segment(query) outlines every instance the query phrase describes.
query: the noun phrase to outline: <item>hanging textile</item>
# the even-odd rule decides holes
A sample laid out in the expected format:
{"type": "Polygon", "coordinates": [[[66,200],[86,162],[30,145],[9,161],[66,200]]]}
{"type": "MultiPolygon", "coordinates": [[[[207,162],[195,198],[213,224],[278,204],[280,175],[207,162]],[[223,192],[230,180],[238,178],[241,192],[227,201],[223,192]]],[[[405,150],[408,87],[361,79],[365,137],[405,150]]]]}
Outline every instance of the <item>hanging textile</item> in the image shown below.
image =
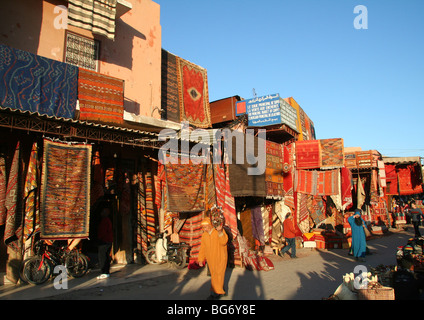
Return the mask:
{"type": "Polygon", "coordinates": [[[361,209],[365,201],[366,195],[361,177],[358,174],[357,183],[357,208],[361,209]]]}
{"type": "Polygon", "coordinates": [[[284,195],[283,180],[283,150],[282,145],[277,143],[266,140],[266,160],[265,179],[267,191],[267,198],[277,198],[281,199],[284,195]]]}
{"type": "Polygon", "coordinates": [[[235,202],[234,198],[231,193],[230,188],[230,183],[228,171],[228,164],[226,168],[220,165],[214,165],[215,181],[215,188],[218,206],[223,208],[225,220],[225,224],[229,227],[233,236],[233,239],[236,239],[238,231],[237,228],[237,220],[235,206],[235,202]]]}
{"type": "Polygon", "coordinates": [[[165,120],[176,122],[181,122],[178,94],[177,64],[177,57],[174,55],[162,49],[162,64],[161,73],[162,77],[161,88],[161,109],[167,111],[163,116],[165,120]]]}
{"type": "Polygon", "coordinates": [[[163,163],[157,162],[157,174],[154,178],[155,184],[155,204],[158,211],[158,216],[159,232],[162,233],[168,228],[172,226],[172,220],[170,221],[168,217],[169,216],[167,212],[165,200],[166,188],[166,184],[165,169],[163,163]]]}
{"type": "Polygon", "coordinates": [[[33,233],[39,229],[39,209],[38,186],[38,147],[36,141],[32,147],[28,167],[27,174],[24,187],[25,209],[24,228],[24,242],[31,237],[33,233]]]}
{"type": "Polygon", "coordinates": [[[170,163],[165,165],[168,197],[168,205],[167,210],[174,212],[197,212],[205,210],[205,182],[206,166],[202,164],[172,164],[170,163]]]}
{"type": "Polygon", "coordinates": [[[308,208],[312,208],[312,202],[308,202],[308,200],[313,199],[313,196],[305,194],[299,193],[297,193],[297,225],[300,230],[302,233],[309,232],[309,218],[310,214],[309,213],[308,208]]]}
{"type": "Polygon", "coordinates": [[[154,207],[154,197],[153,190],[154,186],[153,181],[153,177],[152,173],[150,169],[149,168],[145,174],[145,187],[146,213],[147,231],[147,235],[149,242],[151,238],[156,236],[155,214],[154,207]]]}
{"type": "MultiPolygon", "coordinates": [[[[206,167],[206,185],[205,183],[206,190],[206,194],[205,211],[209,210],[213,207],[217,205],[217,199],[215,183],[213,168],[213,164],[207,164],[206,167]]],[[[220,205],[217,206],[220,206],[223,210],[224,206],[220,205]]]]}
{"type": "Polygon", "coordinates": [[[179,95],[181,115],[181,121],[187,121],[193,126],[201,128],[211,128],[211,121],[209,101],[207,72],[206,69],[200,67],[181,58],[177,58],[177,64],[179,95]]]}
{"type": "Polygon", "coordinates": [[[117,0],[69,0],[68,5],[68,24],[91,31],[96,34],[102,35],[114,41],[115,33],[115,24],[117,0]]]}
{"type": "Polygon", "coordinates": [[[417,163],[413,164],[401,165],[396,166],[396,170],[398,174],[399,188],[399,195],[408,195],[419,194],[423,192],[422,185],[422,176],[421,165],[417,163]]]}
{"type": "Polygon", "coordinates": [[[378,175],[377,170],[373,170],[371,171],[370,180],[370,203],[371,205],[375,205],[378,204],[379,200],[378,183],[378,175]]]}
{"type": "Polygon", "coordinates": [[[351,170],[345,167],[341,169],[341,192],[342,210],[345,210],[349,209],[352,205],[353,200],[352,197],[352,175],[351,170]]]}
{"type": "Polygon", "coordinates": [[[330,195],[330,197],[332,201],[337,209],[338,210],[342,210],[342,205],[341,188],[341,174],[340,170],[337,170],[339,184],[338,182],[338,191],[336,195],[330,195]]]}
{"type": "Polygon", "coordinates": [[[123,124],[124,106],[124,81],[120,79],[115,78],[96,72],[80,68],[79,70],[78,83],[79,117],[80,120],[101,122],[115,124],[123,124]]]}
{"type": "Polygon", "coordinates": [[[269,204],[265,205],[265,204],[261,206],[261,213],[263,222],[264,234],[264,239],[265,243],[271,243],[272,237],[272,224],[273,208],[273,204],[269,204]]]}
{"type": "Polygon", "coordinates": [[[203,219],[203,213],[180,213],[180,218],[184,218],[184,223],[181,228],[179,232],[179,238],[181,242],[187,243],[190,247],[190,254],[189,259],[190,263],[197,260],[200,248],[201,241],[203,230],[201,223],[203,219]]]}
{"type": "Polygon", "coordinates": [[[43,169],[41,183],[40,215],[41,237],[47,239],[56,239],[87,238],[89,234],[90,201],[91,167],[91,153],[92,149],[91,145],[56,142],[44,139],[43,169]]]}
{"type": "Polygon", "coordinates": [[[294,178],[295,168],[293,158],[295,151],[294,152],[295,143],[291,143],[284,146],[283,151],[284,149],[283,178],[283,186],[285,195],[284,198],[284,203],[291,208],[295,208],[294,197],[294,187],[293,180],[294,182],[293,176],[294,178]]]}
{"type": "Polygon", "coordinates": [[[385,164],[386,182],[387,185],[386,192],[387,195],[398,195],[398,178],[396,170],[396,166],[393,164],[385,164]]]}
{"type": "Polygon", "coordinates": [[[18,141],[14,154],[7,184],[5,204],[6,210],[6,216],[4,236],[5,244],[11,249],[17,253],[21,253],[22,245],[23,222],[22,201],[21,194],[22,196],[21,173],[22,175],[20,148],[20,142],[18,141]]]}
{"type": "Polygon", "coordinates": [[[323,221],[327,218],[326,217],[325,213],[326,209],[325,204],[321,196],[316,196],[308,195],[308,207],[310,211],[311,209],[310,215],[312,219],[316,226],[317,226],[323,221]]]}
{"type": "Polygon", "coordinates": [[[2,155],[0,155],[0,226],[4,225],[6,220],[6,205],[5,207],[6,193],[7,182],[6,171],[6,166],[5,157],[2,155]]]}
{"type": "Polygon", "coordinates": [[[166,179],[165,168],[163,164],[159,162],[158,163],[157,170],[157,174],[155,180],[155,191],[156,189],[155,196],[155,205],[156,205],[158,209],[163,207],[163,193],[166,187],[166,179]]]}
{"type": "Polygon", "coordinates": [[[137,192],[137,233],[136,237],[137,245],[137,249],[138,253],[146,254],[148,246],[147,233],[147,229],[146,206],[146,198],[144,182],[143,173],[138,171],[137,176],[137,187],[138,185],[137,192]]]}
{"type": "Polygon", "coordinates": [[[378,167],[379,183],[380,187],[385,188],[387,186],[386,183],[386,178],[385,165],[383,161],[378,161],[378,167]]]}
{"type": "Polygon", "coordinates": [[[7,90],[0,90],[0,106],[23,111],[37,112],[42,115],[67,118],[73,119],[75,114],[77,98],[78,82],[78,68],[72,65],[43,57],[24,51],[16,49],[0,44],[0,79],[1,83],[6,85],[7,90]]]}
{"type": "Polygon", "coordinates": [[[336,170],[316,171],[296,170],[295,181],[295,191],[299,193],[304,193],[314,195],[337,195],[339,192],[339,170],[335,169],[336,170]]]}
{"type": "Polygon", "coordinates": [[[342,168],[344,165],[344,144],[343,139],[339,138],[333,139],[323,139],[319,140],[320,144],[321,152],[321,169],[329,169],[342,168]]]}
{"type": "Polygon", "coordinates": [[[317,169],[321,167],[321,146],[319,140],[311,140],[307,141],[295,141],[296,165],[296,169],[317,169]]]}

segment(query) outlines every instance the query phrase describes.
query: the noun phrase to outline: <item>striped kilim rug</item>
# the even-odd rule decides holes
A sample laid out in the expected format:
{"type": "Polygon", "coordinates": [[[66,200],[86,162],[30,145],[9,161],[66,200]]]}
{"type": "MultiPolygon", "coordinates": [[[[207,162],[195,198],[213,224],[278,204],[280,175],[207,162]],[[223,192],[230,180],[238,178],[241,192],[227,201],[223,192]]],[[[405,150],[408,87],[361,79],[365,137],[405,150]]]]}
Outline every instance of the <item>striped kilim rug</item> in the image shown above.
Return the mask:
{"type": "Polygon", "coordinates": [[[47,239],[60,239],[87,238],[89,234],[90,199],[91,159],[92,146],[84,144],[71,144],[60,142],[55,142],[45,139],[44,142],[44,149],[41,188],[40,217],[41,237],[47,239]]]}

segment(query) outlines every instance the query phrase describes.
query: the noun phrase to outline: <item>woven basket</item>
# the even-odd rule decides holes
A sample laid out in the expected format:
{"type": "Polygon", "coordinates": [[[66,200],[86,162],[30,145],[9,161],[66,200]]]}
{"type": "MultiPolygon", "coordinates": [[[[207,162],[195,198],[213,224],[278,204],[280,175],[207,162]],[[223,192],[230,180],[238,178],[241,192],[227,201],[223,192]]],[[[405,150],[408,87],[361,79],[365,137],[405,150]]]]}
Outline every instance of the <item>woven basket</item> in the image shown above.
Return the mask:
{"type": "Polygon", "coordinates": [[[365,289],[361,289],[357,290],[358,292],[358,300],[395,300],[395,295],[394,288],[381,286],[365,289]]]}

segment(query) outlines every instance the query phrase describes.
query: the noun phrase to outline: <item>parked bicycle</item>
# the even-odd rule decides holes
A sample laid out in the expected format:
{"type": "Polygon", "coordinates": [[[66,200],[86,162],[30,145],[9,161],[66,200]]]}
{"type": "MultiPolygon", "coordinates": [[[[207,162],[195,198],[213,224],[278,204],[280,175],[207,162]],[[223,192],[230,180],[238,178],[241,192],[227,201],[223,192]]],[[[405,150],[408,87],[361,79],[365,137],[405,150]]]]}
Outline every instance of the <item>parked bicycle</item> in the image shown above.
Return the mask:
{"type": "Polygon", "coordinates": [[[35,243],[34,248],[35,255],[24,261],[22,267],[21,266],[23,280],[33,284],[41,284],[47,281],[52,275],[56,266],[61,265],[65,266],[68,274],[75,278],[83,277],[88,272],[88,257],[86,256],[77,249],[69,250],[66,245],[59,245],[54,242],[40,240],[35,243]]]}

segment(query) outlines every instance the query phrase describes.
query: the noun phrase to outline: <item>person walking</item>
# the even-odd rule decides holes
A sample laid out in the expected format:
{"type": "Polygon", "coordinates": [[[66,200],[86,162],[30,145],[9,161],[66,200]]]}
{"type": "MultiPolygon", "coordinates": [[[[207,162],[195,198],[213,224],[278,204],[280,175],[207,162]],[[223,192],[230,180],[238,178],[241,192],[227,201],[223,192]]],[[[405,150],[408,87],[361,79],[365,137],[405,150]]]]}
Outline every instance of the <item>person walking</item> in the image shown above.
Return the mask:
{"type": "Polygon", "coordinates": [[[351,226],[352,238],[352,252],[354,257],[358,260],[363,262],[365,261],[366,247],[366,237],[364,227],[365,229],[365,222],[362,218],[362,212],[360,209],[356,209],[353,214],[348,218],[348,222],[351,226]]]}
{"type": "Polygon", "coordinates": [[[228,236],[223,229],[223,223],[215,227],[212,226],[210,218],[207,217],[201,222],[204,233],[202,235],[200,248],[198,258],[198,263],[201,267],[205,265],[205,260],[208,265],[211,277],[211,295],[207,298],[210,300],[216,300],[225,295],[224,286],[225,273],[227,265],[228,255],[227,248],[228,236]]]}
{"type": "Polygon", "coordinates": [[[109,210],[104,208],[101,214],[102,218],[99,225],[98,230],[98,242],[99,240],[98,252],[99,266],[102,273],[96,279],[106,279],[110,277],[110,265],[111,259],[110,255],[113,239],[113,234],[112,223],[109,217],[109,210]]]}
{"type": "Polygon", "coordinates": [[[291,249],[291,255],[290,253],[291,258],[297,258],[296,253],[296,244],[295,231],[293,215],[290,211],[288,214],[287,212],[285,219],[283,223],[283,236],[286,240],[286,245],[280,252],[280,256],[283,257],[286,252],[291,249]]]}
{"type": "Polygon", "coordinates": [[[421,225],[421,219],[422,221],[423,214],[422,210],[419,208],[417,208],[415,201],[411,201],[410,204],[410,209],[411,221],[414,227],[415,234],[415,238],[421,237],[421,234],[419,230],[419,226],[421,225]]]}

